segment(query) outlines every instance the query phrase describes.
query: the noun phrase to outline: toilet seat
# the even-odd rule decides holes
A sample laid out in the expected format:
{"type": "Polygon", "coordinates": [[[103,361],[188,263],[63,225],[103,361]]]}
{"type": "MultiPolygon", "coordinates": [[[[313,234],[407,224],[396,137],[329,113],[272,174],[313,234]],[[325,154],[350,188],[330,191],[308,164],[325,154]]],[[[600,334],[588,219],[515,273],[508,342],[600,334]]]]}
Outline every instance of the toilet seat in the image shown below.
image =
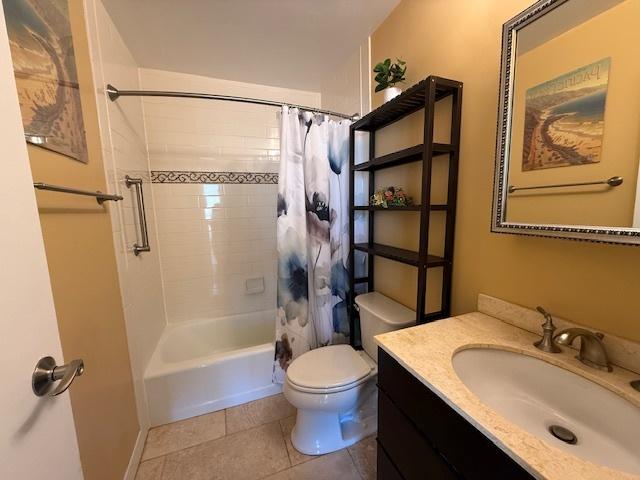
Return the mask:
{"type": "Polygon", "coordinates": [[[373,369],[350,345],[332,345],[307,352],[295,360],[287,370],[287,381],[292,388],[301,392],[323,394],[339,392],[353,388],[367,380],[373,369]]]}

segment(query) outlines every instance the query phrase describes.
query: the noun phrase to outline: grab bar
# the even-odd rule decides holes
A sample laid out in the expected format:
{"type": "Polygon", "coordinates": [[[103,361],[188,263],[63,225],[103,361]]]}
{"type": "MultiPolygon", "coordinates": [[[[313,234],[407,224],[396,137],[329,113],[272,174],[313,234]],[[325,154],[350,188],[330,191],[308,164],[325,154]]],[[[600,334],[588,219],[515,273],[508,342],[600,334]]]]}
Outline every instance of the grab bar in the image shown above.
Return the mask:
{"type": "Polygon", "coordinates": [[[148,233],[145,210],[143,192],[142,186],[143,182],[142,178],[133,178],[126,174],[125,179],[125,184],[128,188],[135,187],[138,213],[138,217],[142,242],[142,246],[136,242],[133,246],[133,253],[137,256],[142,252],[150,252],[150,247],[148,233]]]}
{"type": "Polygon", "coordinates": [[[623,178],[619,176],[615,176],[608,179],[589,182],[572,183],[562,184],[554,184],[534,186],[524,187],[508,186],[508,192],[511,193],[520,190],[543,189],[548,188],[571,187],[577,186],[596,185],[605,184],[611,187],[617,187],[623,183],[623,178]]]}
{"type": "Polygon", "coordinates": [[[106,201],[119,201],[123,199],[123,196],[112,194],[106,194],[99,191],[89,191],[83,190],[62,186],[39,182],[33,184],[35,189],[80,195],[95,197],[98,204],[102,205],[106,201]]]}

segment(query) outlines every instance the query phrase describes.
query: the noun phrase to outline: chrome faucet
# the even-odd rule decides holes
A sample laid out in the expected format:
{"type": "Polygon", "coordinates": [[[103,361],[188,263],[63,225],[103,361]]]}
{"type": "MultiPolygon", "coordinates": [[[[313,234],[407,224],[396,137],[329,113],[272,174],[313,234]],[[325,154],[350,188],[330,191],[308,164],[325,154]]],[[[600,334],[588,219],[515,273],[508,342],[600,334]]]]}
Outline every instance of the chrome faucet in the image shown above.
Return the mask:
{"type": "Polygon", "coordinates": [[[603,341],[604,335],[598,332],[594,332],[581,328],[568,328],[559,332],[554,338],[557,344],[570,346],[576,338],[580,337],[581,342],[579,352],[576,358],[585,364],[591,367],[610,372],[612,368],[609,362],[603,341]]]}
{"type": "Polygon", "coordinates": [[[541,306],[536,307],[536,309],[539,312],[544,316],[545,322],[542,326],[543,331],[543,335],[541,339],[533,344],[537,348],[543,351],[551,353],[558,353],[562,351],[554,342],[553,338],[553,334],[556,329],[555,325],[553,324],[553,320],[550,314],[544,310],[541,306]]]}

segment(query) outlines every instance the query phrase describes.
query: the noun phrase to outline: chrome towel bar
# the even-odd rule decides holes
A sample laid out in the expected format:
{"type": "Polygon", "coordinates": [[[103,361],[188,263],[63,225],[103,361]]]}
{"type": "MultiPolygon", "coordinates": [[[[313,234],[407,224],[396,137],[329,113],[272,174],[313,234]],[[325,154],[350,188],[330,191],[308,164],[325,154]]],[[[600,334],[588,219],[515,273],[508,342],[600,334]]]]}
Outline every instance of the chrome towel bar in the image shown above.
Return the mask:
{"type": "Polygon", "coordinates": [[[611,187],[617,187],[623,183],[623,178],[619,176],[615,176],[608,179],[589,182],[570,183],[562,184],[555,184],[543,185],[524,187],[518,187],[510,185],[508,188],[508,193],[513,193],[520,190],[543,189],[549,188],[570,187],[578,186],[597,185],[607,185],[611,187]]]}
{"type": "Polygon", "coordinates": [[[95,197],[98,204],[102,205],[106,201],[118,201],[123,200],[123,196],[112,194],[106,194],[99,191],[89,191],[83,190],[62,186],[39,182],[33,184],[35,189],[80,195],[95,197]]]}
{"type": "Polygon", "coordinates": [[[133,186],[135,187],[137,204],[138,220],[142,242],[142,246],[136,242],[133,246],[133,251],[136,256],[143,252],[150,252],[150,248],[146,218],[144,200],[142,186],[143,182],[142,178],[133,178],[126,174],[125,179],[125,184],[129,189],[133,186]]]}

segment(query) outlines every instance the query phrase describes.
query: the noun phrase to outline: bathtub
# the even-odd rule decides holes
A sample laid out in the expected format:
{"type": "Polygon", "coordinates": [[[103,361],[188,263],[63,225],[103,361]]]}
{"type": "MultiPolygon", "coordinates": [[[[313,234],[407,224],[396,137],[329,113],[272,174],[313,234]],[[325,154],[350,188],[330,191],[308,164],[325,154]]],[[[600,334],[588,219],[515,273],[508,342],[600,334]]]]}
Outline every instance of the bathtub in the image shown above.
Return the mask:
{"type": "Polygon", "coordinates": [[[275,310],[208,319],[196,320],[168,326],[163,333],[146,370],[144,380],[151,427],[219,410],[281,392],[281,385],[272,383],[272,373],[274,357],[275,321],[275,310]]]}

